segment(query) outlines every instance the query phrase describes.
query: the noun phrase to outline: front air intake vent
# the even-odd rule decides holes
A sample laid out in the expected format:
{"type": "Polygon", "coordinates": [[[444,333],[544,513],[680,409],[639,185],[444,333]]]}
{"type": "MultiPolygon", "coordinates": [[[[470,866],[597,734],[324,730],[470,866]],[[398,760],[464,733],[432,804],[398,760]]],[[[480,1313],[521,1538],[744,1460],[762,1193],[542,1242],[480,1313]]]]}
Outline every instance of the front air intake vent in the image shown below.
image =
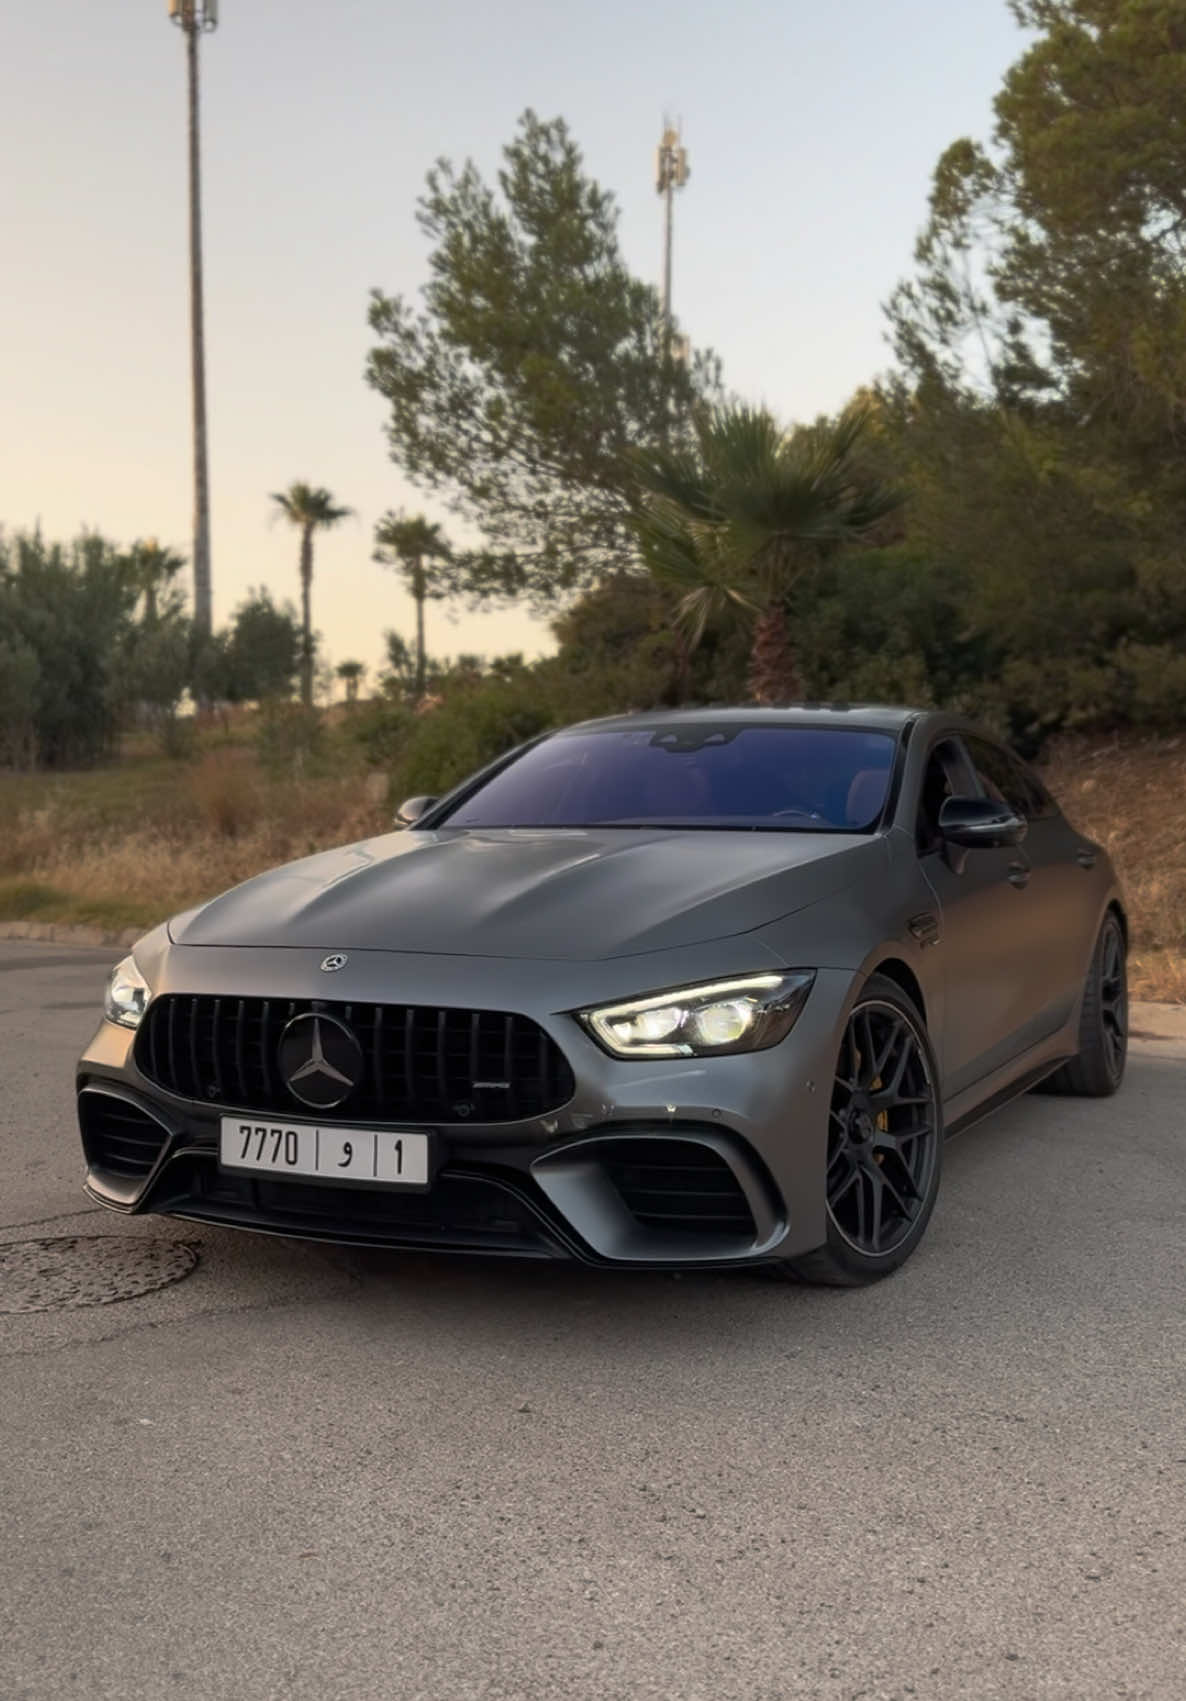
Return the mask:
{"type": "Polygon", "coordinates": [[[88,1088],[79,1097],[79,1118],[84,1148],[88,1162],[92,1167],[127,1179],[142,1179],[152,1171],[169,1137],[166,1129],[152,1117],[128,1101],[105,1092],[88,1088]]]}
{"type": "Polygon", "coordinates": [[[318,1122],[507,1122],[535,1117],[559,1109],[575,1092],[574,1076],[563,1054],[542,1028],[525,1016],[482,1010],[166,994],[152,1001],[137,1036],[135,1057],[142,1074],[170,1093],[211,1104],[271,1115],[317,1117],[318,1122]],[[292,1018],[317,1011],[349,1027],[361,1049],[363,1076],[345,1099],[331,1110],[312,1111],[290,1092],[282,1078],[278,1056],[281,1037],[292,1018]]]}
{"type": "Polygon", "coordinates": [[[712,1147],[688,1140],[660,1138],[625,1138],[598,1143],[597,1156],[629,1211],[640,1225],[653,1229],[750,1237],[756,1232],[753,1214],[740,1182],[725,1158],[712,1147]]]}

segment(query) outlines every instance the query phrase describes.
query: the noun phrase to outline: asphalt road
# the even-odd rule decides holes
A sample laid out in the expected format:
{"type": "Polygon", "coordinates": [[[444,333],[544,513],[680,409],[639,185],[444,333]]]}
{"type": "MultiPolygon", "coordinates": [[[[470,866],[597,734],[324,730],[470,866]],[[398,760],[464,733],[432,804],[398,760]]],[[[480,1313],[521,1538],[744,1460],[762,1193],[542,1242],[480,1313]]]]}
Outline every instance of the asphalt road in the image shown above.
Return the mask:
{"type": "Polygon", "coordinates": [[[922,1251],[895,1280],[853,1295],[783,1287],[749,1276],[647,1277],[338,1251],[85,1210],[72,1112],[71,1065],[91,1029],[108,953],[0,943],[1,1255],[29,1239],[108,1235],[193,1242],[200,1261],[187,1280],[124,1303],[10,1315],[0,1299],[0,1699],[197,1697],[218,1701],[712,1701],[1180,1698],[1186,1687],[1186,1051],[1141,1046],[1122,1097],[1106,1104],[1029,1098],[950,1146],[941,1203],[922,1251]]]}

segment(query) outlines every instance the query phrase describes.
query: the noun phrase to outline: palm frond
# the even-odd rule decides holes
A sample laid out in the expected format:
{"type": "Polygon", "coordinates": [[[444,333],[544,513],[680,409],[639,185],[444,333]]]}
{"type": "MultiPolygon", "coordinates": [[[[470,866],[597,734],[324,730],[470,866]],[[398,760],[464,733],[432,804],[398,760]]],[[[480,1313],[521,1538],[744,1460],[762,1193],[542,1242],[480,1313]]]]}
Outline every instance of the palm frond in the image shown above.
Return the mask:
{"type": "Polygon", "coordinates": [[[336,502],[331,492],[324,487],[315,487],[304,481],[296,481],[285,491],[271,493],[271,498],[285,518],[296,525],[313,529],[328,528],[353,514],[353,509],[336,502]]]}

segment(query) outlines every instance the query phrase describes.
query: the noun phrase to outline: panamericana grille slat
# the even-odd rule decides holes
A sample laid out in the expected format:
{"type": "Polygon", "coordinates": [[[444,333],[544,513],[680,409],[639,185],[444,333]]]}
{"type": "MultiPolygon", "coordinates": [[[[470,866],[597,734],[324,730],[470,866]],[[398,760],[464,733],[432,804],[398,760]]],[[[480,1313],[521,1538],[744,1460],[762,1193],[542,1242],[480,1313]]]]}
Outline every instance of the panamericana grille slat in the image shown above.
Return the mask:
{"type": "Polygon", "coordinates": [[[269,1032],[270,1002],[266,999],[261,1001],[260,1010],[260,1038],[259,1047],[261,1072],[263,1077],[263,1103],[271,1103],[273,1096],[269,1055],[269,1032]]]}
{"type": "Polygon", "coordinates": [[[491,1123],[526,1119],[559,1109],[574,1093],[575,1081],[566,1059],[545,1031],[525,1016],[482,1010],[178,995],[164,995],[151,1002],[136,1040],[136,1061],[143,1074],[170,1093],[208,1103],[273,1115],[317,1117],[320,1122],[406,1121],[491,1123]],[[280,1079],[276,1050],[289,1019],[315,1009],[347,1023],[364,1050],[364,1076],[344,1103],[329,1112],[315,1112],[295,1098],[280,1079]]]}
{"type": "Polygon", "coordinates": [[[244,1099],[247,1095],[247,1082],[245,1056],[245,999],[239,998],[237,1002],[234,1031],[234,1053],[237,1090],[240,1097],[244,1099]]]}
{"type": "Polygon", "coordinates": [[[376,1004],[373,1015],[373,1026],[370,1055],[374,1076],[374,1090],[378,1101],[383,1103],[385,1096],[385,1074],[383,1066],[383,1027],[384,1011],[383,1006],[376,1004]]]}

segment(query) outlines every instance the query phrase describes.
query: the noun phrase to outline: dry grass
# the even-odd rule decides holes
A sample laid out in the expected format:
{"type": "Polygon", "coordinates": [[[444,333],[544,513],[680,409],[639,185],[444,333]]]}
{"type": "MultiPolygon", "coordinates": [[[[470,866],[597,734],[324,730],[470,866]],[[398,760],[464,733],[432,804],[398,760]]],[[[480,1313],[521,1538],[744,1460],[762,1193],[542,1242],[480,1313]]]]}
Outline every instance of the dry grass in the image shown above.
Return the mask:
{"type": "MultiPolygon", "coordinates": [[[[191,764],[140,754],[112,768],[62,776],[0,774],[0,918],[81,922],[114,929],[150,925],[270,866],[389,829],[383,779],[354,771],[298,779],[269,776],[244,744],[220,744],[191,764]]],[[[1186,1003],[1186,736],[1180,739],[1104,743],[1068,742],[1053,752],[1043,771],[1076,826],[1105,843],[1115,859],[1127,892],[1133,928],[1132,986],[1139,997],[1186,1003]]]]}
{"type": "Polygon", "coordinates": [[[199,813],[209,830],[218,838],[237,838],[252,827],[255,816],[255,797],[258,771],[247,750],[229,747],[208,751],[198,763],[191,780],[192,795],[199,813]]]}
{"type": "Polygon", "coordinates": [[[1126,892],[1132,930],[1131,974],[1134,997],[1179,1003],[1186,1002],[1186,737],[1108,743],[1069,741],[1052,752],[1043,773],[1070,818],[1079,829],[1102,842],[1113,857],[1126,892]]]}
{"type": "Polygon", "coordinates": [[[147,760],[75,776],[0,776],[0,918],[80,922],[113,929],[151,925],[271,866],[390,829],[390,811],[360,772],[298,780],[268,776],[245,749],[229,747],[213,750],[194,764],[147,760]]]}

